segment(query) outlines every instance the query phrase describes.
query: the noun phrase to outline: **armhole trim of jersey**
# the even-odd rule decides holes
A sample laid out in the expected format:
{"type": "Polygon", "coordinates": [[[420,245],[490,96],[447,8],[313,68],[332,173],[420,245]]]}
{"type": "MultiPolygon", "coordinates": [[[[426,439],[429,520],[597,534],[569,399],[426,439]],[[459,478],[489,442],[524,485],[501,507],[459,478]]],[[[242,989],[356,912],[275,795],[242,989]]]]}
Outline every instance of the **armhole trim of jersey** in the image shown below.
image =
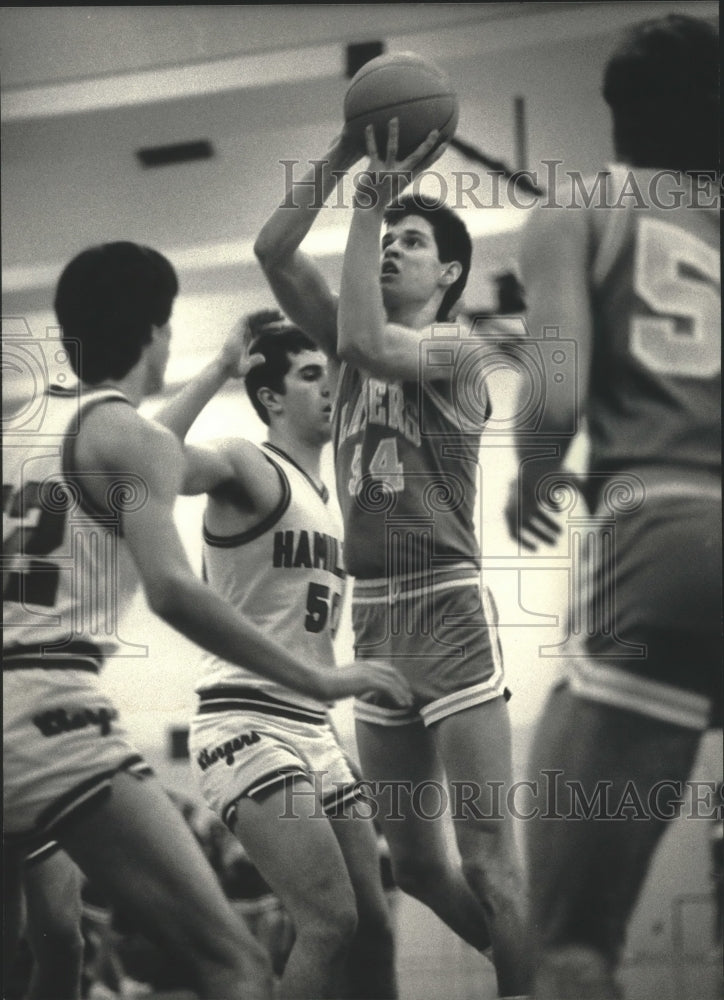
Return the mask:
{"type": "Polygon", "coordinates": [[[291,488],[285,472],[269,455],[265,454],[266,459],[276,471],[282,488],[282,495],[276,507],[256,525],[248,530],[227,536],[218,535],[209,531],[204,520],[202,531],[204,542],[210,546],[220,548],[233,548],[249,543],[269,531],[282,517],[287,510],[291,501],[291,488]]]}
{"type": "MultiPolygon", "coordinates": [[[[588,222],[592,246],[591,281],[594,289],[599,289],[607,277],[623,244],[626,233],[629,227],[629,213],[625,207],[611,208],[605,217],[603,228],[598,233],[593,225],[592,218],[589,211],[588,222]]],[[[613,184],[620,185],[625,176],[619,168],[614,165],[610,170],[610,176],[613,184]]],[[[615,193],[619,188],[614,187],[615,193]]]]}
{"type": "MultiPolygon", "coordinates": [[[[95,503],[83,489],[82,474],[78,472],[75,459],[75,446],[80,429],[82,419],[93,409],[102,404],[109,403],[124,403],[129,406],[133,405],[120,391],[112,390],[109,394],[104,393],[95,398],[91,397],[85,402],[81,401],[81,405],[77,419],[78,434],[72,436],[66,431],[63,441],[61,461],[63,476],[71,481],[75,480],[78,485],[80,506],[83,511],[95,518],[106,518],[114,512],[95,503]]],[[[123,536],[120,510],[118,514],[120,535],[123,536]]]]}
{"type": "Polygon", "coordinates": [[[423,387],[423,392],[450,424],[452,433],[482,433],[484,427],[491,415],[492,411],[491,400],[486,388],[486,409],[484,421],[481,425],[473,425],[471,420],[467,425],[462,415],[458,413],[454,404],[430,382],[424,382],[423,387]]]}
{"type": "Polygon", "coordinates": [[[305,479],[326,505],[329,502],[330,496],[328,488],[323,482],[320,487],[296,461],[282,449],[274,445],[267,441],[263,443],[261,447],[264,452],[270,451],[276,454],[295,468],[305,479]]]}
{"type": "Polygon", "coordinates": [[[341,404],[342,394],[341,390],[348,368],[348,363],[344,361],[340,361],[336,387],[332,404],[332,411],[330,416],[332,428],[332,438],[333,450],[336,454],[338,444],[339,430],[339,419],[342,403],[341,404]]]}

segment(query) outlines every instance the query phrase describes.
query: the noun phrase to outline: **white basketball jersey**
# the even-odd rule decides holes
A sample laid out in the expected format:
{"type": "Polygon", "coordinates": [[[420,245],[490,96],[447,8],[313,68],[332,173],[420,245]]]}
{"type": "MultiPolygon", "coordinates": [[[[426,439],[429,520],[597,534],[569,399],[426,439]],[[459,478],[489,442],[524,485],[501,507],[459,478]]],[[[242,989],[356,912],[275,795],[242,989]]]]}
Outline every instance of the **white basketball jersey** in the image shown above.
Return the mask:
{"type": "MultiPolygon", "coordinates": [[[[261,448],[269,462],[269,475],[278,477],[282,487],[282,496],[277,508],[258,525],[250,530],[229,536],[214,535],[204,526],[204,574],[213,588],[265,633],[306,662],[333,667],[334,661],[333,641],[342,605],[346,575],[342,565],[341,523],[337,512],[330,505],[327,490],[321,492],[301,468],[288,455],[266,442],[261,448]]],[[[319,702],[211,655],[207,655],[197,691],[233,685],[247,687],[295,705],[320,710],[319,702]]]]}
{"type": "Polygon", "coordinates": [[[145,501],[144,483],[129,473],[109,487],[104,508],[96,507],[89,497],[87,487],[94,473],[78,471],[75,465],[75,444],[83,416],[99,404],[131,405],[125,396],[114,388],[84,392],[52,388],[41,399],[41,418],[31,430],[14,419],[3,440],[3,563],[4,657],[63,661],[85,656],[100,658],[113,652],[120,645],[117,633],[119,614],[126,607],[138,585],[138,575],[123,537],[123,511],[145,501]]]}

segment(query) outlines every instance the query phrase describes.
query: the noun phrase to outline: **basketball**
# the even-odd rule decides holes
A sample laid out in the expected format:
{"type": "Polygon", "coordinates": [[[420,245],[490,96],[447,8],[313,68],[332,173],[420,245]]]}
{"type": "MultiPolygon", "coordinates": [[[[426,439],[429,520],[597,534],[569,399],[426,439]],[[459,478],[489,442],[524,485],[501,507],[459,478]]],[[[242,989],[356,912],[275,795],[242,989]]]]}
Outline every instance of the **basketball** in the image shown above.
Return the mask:
{"type": "Polygon", "coordinates": [[[398,159],[403,159],[422,143],[433,129],[438,129],[443,140],[453,136],[457,125],[459,109],[457,96],[446,74],[433,63],[412,52],[400,52],[380,56],[364,64],[349,83],[344,102],[344,118],[352,138],[365,150],[365,126],[373,124],[379,154],[384,157],[386,148],[388,122],[396,116],[399,120],[398,159]]]}

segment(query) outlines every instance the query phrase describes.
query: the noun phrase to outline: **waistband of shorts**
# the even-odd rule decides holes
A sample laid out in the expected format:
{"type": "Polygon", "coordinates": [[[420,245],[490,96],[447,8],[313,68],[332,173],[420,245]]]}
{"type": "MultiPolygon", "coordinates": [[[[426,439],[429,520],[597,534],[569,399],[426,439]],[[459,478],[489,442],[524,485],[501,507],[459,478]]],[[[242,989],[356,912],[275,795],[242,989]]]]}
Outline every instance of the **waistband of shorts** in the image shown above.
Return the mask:
{"type": "Polygon", "coordinates": [[[352,596],[353,605],[367,604],[426,595],[454,588],[480,585],[480,567],[474,562],[460,562],[448,566],[419,573],[401,574],[391,574],[387,577],[371,579],[355,579],[352,596]]]}
{"type": "Polygon", "coordinates": [[[17,645],[3,648],[3,671],[26,669],[67,670],[80,670],[99,674],[104,662],[104,655],[98,647],[90,643],[79,642],[70,644],[61,651],[53,651],[42,644],[33,646],[17,645]]]}
{"type": "Polygon", "coordinates": [[[613,492],[612,496],[614,500],[620,495],[624,510],[630,505],[637,507],[641,502],[681,498],[689,498],[697,500],[720,502],[722,494],[722,483],[719,475],[702,468],[686,468],[675,466],[652,465],[648,466],[639,465],[625,468],[607,474],[599,473],[589,479],[588,489],[592,494],[595,506],[600,506],[604,494],[613,492]],[[630,498],[625,496],[630,490],[630,498]]]}
{"type": "Polygon", "coordinates": [[[232,711],[237,712],[249,712],[280,717],[316,725],[325,725],[328,721],[327,711],[322,707],[318,710],[276,698],[264,692],[248,686],[225,685],[198,691],[199,701],[198,714],[208,714],[232,711]]]}

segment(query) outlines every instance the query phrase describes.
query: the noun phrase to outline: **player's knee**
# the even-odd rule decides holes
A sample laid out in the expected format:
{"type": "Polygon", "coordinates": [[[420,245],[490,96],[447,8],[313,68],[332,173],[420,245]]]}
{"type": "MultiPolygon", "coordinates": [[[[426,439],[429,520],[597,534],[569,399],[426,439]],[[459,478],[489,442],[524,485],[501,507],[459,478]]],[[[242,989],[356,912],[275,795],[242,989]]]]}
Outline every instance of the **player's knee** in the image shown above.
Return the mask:
{"type": "Polygon", "coordinates": [[[307,927],[308,934],[324,940],[326,950],[332,952],[347,949],[354,938],[358,927],[358,915],[354,895],[350,888],[350,892],[340,891],[332,893],[324,900],[319,900],[320,905],[315,906],[307,927]]]}
{"type": "Polygon", "coordinates": [[[376,949],[385,951],[393,948],[394,938],[394,932],[391,913],[388,904],[383,900],[381,904],[377,906],[360,905],[358,909],[358,919],[357,936],[373,944],[376,949]]]}
{"type": "Polygon", "coordinates": [[[357,906],[354,892],[350,881],[323,875],[312,885],[308,885],[302,897],[286,900],[290,915],[294,923],[298,948],[305,949],[305,941],[323,949],[326,954],[336,955],[348,948],[356,933],[358,924],[357,906]]]}
{"type": "Polygon", "coordinates": [[[338,914],[341,918],[339,922],[335,922],[331,919],[323,918],[317,918],[299,930],[296,936],[296,944],[303,954],[310,946],[322,953],[331,961],[338,961],[349,953],[355,940],[357,924],[356,914],[352,911],[346,910],[338,914]]]}
{"type": "Polygon", "coordinates": [[[444,868],[428,859],[417,858],[413,855],[406,855],[392,859],[392,872],[395,883],[402,891],[424,902],[434,896],[437,887],[443,883],[445,876],[444,868]]]}
{"type": "Polygon", "coordinates": [[[462,859],[462,869],[467,882],[483,904],[494,912],[515,905],[516,909],[523,904],[525,896],[525,887],[521,869],[514,858],[506,853],[500,853],[484,858],[475,855],[462,859]]]}
{"type": "MultiPolygon", "coordinates": [[[[260,988],[269,987],[270,992],[273,979],[272,967],[268,953],[260,943],[254,939],[252,942],[246,942],[242,951],[243,959],[241,964],[244,981],[260,988]]],[[[238,952],[234,959],[238,964],[238,952]]]]}
{"type": "Polygon", "coordinates": [[[217,928],[213,941],[196,939],[191,949],[185,949],[182,959],[190,964],[195,980],[201,983],[216,982],[232,982],[258,984],[271,983],[272,973],[270,961],[264,947],[241,924],[237,927],[230,924],[225,929],[217,928]]]}

